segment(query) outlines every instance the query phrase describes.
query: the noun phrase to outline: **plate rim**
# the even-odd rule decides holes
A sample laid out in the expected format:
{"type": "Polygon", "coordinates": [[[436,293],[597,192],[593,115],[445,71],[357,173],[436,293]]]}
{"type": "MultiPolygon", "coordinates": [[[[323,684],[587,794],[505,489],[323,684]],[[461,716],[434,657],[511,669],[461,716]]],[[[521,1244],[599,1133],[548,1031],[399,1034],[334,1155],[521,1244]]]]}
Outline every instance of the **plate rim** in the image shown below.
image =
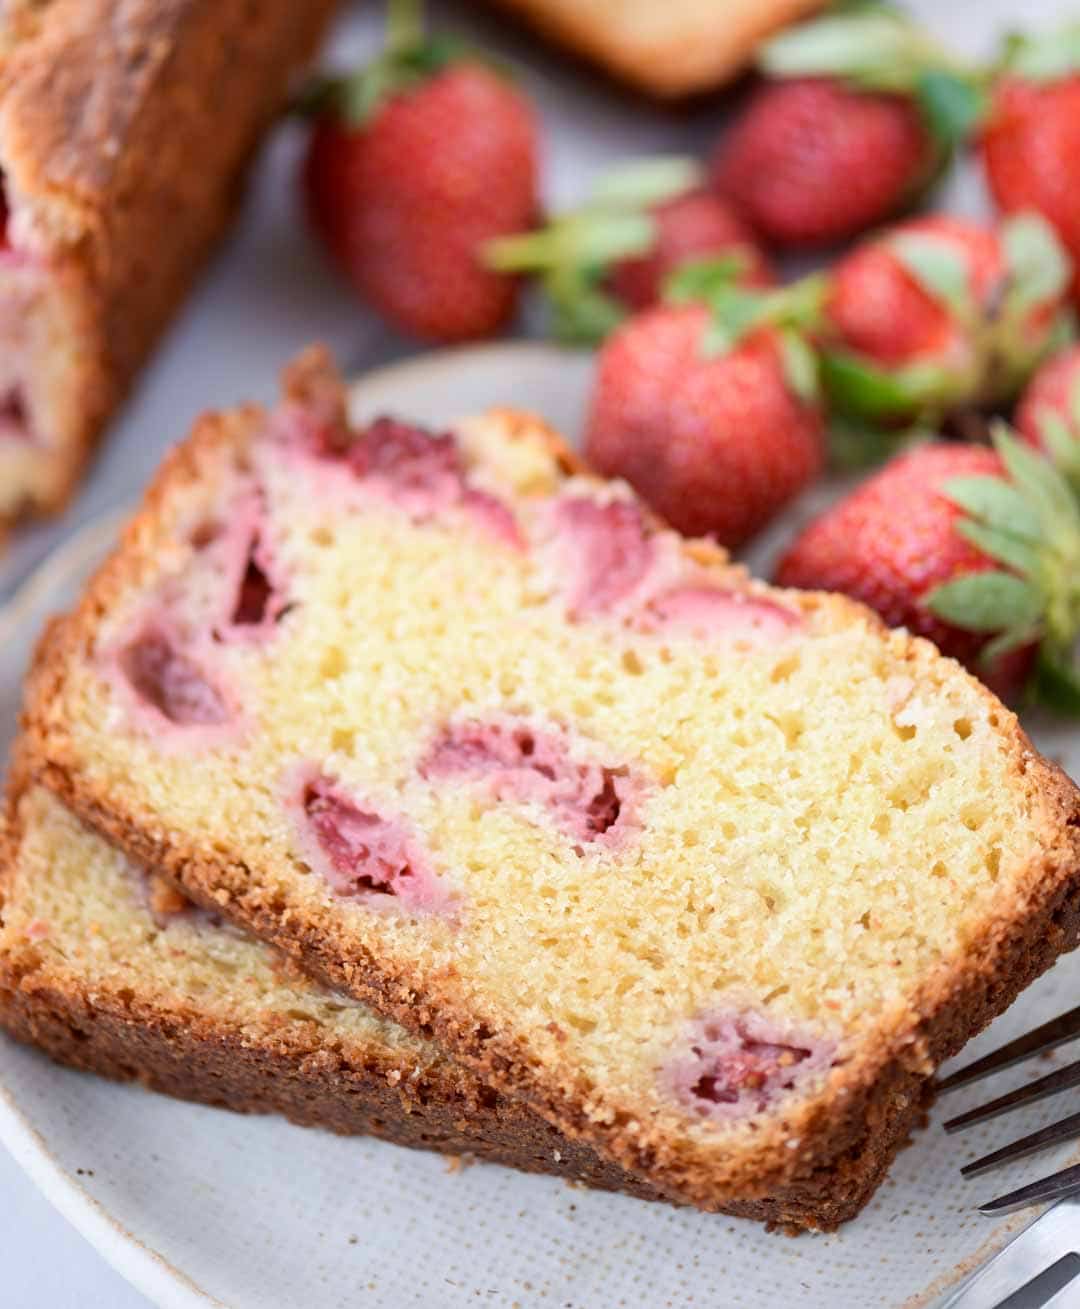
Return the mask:
{"type": "Polygon", "coordinates": [[[160,1309],[229,1309],[225,1304],[197,1285],[189,1276],[126,1227],[65,1170],[52,1153],[43,1135],[27,1120],[14,1095],[0,1077],[0,1142],[42,1195],[94,1249],[112,1269],[160,1309]]]}

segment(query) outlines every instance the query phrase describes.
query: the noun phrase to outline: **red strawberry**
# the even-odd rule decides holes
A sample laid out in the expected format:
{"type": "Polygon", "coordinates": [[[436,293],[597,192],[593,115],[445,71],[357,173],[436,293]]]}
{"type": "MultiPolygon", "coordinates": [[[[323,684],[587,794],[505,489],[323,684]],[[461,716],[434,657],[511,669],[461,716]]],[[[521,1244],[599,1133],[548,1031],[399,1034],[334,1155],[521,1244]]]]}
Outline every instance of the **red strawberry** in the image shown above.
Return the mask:
{"type": "Polygon", "coordinates": [[[586,205],[557,217],[540,230],[491,242],[484,253],[489,266],[500,271],[538,274],[551,306],[553,334],[567,342],[593,343],[601,340],[631,311],[659,303],[665,281],[678,269],[693,260],[731,257],[731,279],[746,285],[764,286],[774,281],[773,273],[745,224],[722,199],[699,187],[699,169],[692,161],[677,157],[657,157],[624,166],[600,181],[586,205]]]}
{"type": "Polygon", "coordinates": [[[655,236],[651,249],[641,256],[624,258],[615,264],[609,273],[609,284],[616,297],[632,310],[647,309],[660,302],[665,282],[679,267],[693,259],[733,255],[745,262],[738,280],[750,286],[767,286],[776,281],[773,272],[746,225],[722,199],[703,189],[687,192],[654,208],[655,236]]]}
{"type": "Polygon", "coordinates": [[[1073,345],[1050,358],[1033,376],[1018,402],[1015,415],[1016,430],[1032,445],[1046,452],[1051,448],[1044,429],[1055,420],[1060,420],[1066,434],[1080,441],[1080,345],[1073,345]]]}
{"type": "Polygon", "coordinates": [[[1037,364],[1068,333],[1069,315],[1063,299],[1068,283],[1067,262],[1047,223],[1033,215],[1018,215],[994,230],[964,219],[935,215],[904,223],[860,246],[835,266],[827,302],[823,375],[835,409],[848,416],[872,422],[935,421],[951,409],[1000,401],[1015,391],[1037,364]]]}
{"type": "Polygon", "coordinates": [[[768,79],[719,146],[713,162],[713,183],[766,239],[780,245],[804,246],[841,241],[885,219],[913,201],[927,187],[968,129],[979,104],[974,80],[905,16],[873,8],[854,13],[831,14],[781,33],[759,49],[758,65],[768,79]]]}
{"type": "Polygon", "coordinates": [[[1015,425],[1019,433],[1028,443],[1049,456],[1075,488],[1080,489],[1080,345],[1074,345],[1053,357],[1038,370],[1027,386],[1016,409],[1015,425]]]}
{"type": "Polygon", "coordinates": [[[766,240],[780,246],[805,246],[842,241],[888,217],[913,198],[930,173],[935,155],[932,139],[912,101],[899,95],[872,95],[849,89],[835,79],[807,79],[768,83],[759,90],[722,141],[713,161],[712,180],[719,193],[731,201],[766,240]]]}
{"type": "MultiPolygon", "coordinates": [[[[924,445],[900,456],[808,526],[780,561],[776,577],[781,585],[842,592],[872,607],[890,626],[903,626],[934,641],[938,647],[978,672],[1000,695],[1015,696],[1030,675],[1039,649],[1042,681],[1072,682],[1070,646],[1080,624],[1077,600],[1051,579],[1080,546],[1080,522],[1072,496],[1052,466],[1002,431],[995,436],[996,449],[940,443],[924,445]]],[[[1072,693],[1076,708],[1080,709],[1080,694],[1072,693]]]]}
{"type": "Polygon", "coordinates": [[[723,544],[734,548],[754,534],[820,472],[823,458],[823,415],[817,400],[800,381],[793,385],[790,353],[795,341],[770,325],[752,331],[724,353],[709,353],[710,310],[702,304],[654,308],[632,318],[612,336],[601,351],[586,436],[586,456],[602,473],[626,478],[659,514],[687,535],[714,535],[723,544]]]}
{"type": "Polygon", "coordinates": [[[428,340],[453,341],[489,336],[504,326],[516,309],[518,281],[486,268],[478,252],[489,239],[529,227],[538,209],[536,121],[528,103],[506,78],[464,54],[442,59],[438,49],[411,43],[392,44],[387,53],[356,77],[324,88],[305,166],[305,182],[312,223],[360,294],[407,332],[428,340]]]}
{"type": "Polygon", "coordinates": [[[982,131],[981,146],[988,183],[996,203],[1005,212],[1036,209],[1052,223],[1079,269],[1080,265],[1080,208],[1076,199],[1080,184],[1080,58],[1075,27],[1071,33],[1050,33],[1031,40],[1013,43],[1004,74],[994,88],[992,103],[982,131]]]}

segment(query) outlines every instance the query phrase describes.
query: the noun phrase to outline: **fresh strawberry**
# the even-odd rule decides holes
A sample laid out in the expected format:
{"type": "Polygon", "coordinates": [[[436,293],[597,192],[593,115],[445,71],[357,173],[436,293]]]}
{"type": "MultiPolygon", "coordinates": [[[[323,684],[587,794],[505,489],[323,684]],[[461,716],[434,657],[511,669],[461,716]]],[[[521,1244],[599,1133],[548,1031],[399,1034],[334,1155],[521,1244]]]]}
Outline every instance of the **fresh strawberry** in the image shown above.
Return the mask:
{"type": "Polygon", "coordinates": [[[1080,24],[1031,39],[1012,39],[981,133],[982,155],[990,190],[998,206],[1006,213],[1035,209],[1051,222],[1080,270],[1080,205],[1076,204],[1080,185],[1080,24]]]}
{"type": "Polygon", "coordinates": [[[1074,580],[1080,561],[1080,513],[1069,488],[1051,464],[1001,429],[995,433],[995,450],[959,444],[926,444],[900,456],[813,522],[799,536],[778,565],[777,580],[781,585],[842,592],[872,607],[890,626],[903,626],[934,641],[942,651],[966,663],[1003,696],[1015,697],[1037,667],[1036,688],[1061,707],[1080,712],[1080,685],[1072,668],[1071,645],[1080,627],[1080,594],[1074,580]]]}
{"type": "MultiPolygon", "coordinates": [[[[824,418],[816,388],[814,358],[794,327],[782,325],[787,308],[783,290],[755,295],[732,288],[729,298],[742,323],[736,338],[724,337],[715,309],[704,303],[660,306],[635,316],[615,332],[600,353],[586,436],[586,457],[604,474],[626,478],[661,516],[688,535],[711,535],[730,548],[745,542],[819,474],[823,459],[824,418]]],[[[691,284],[688,298],[701,300],[691,284]]]]}
{"type": "Polygon", "coordinates": [[[713,163],[712,179],[718,193],[733,203],[766,241],[785,248],[833,243],[849,238],[898,211],[915,196],[931,171],[934,157],[932,142],[915,106],[907,98],[852,91],[836,80],[803,78],[764,84],[722,141],[713,163]]]}
{"type": "Polygon", "coordinates": [[[405,331],[428,340],[455,341],[489,336],[504,326],[516,309],[518,281],[485,267],[478,253],[488,239],[529,228],[538,210],[537,127],[530,105],[505,77],[451,44],[424,41],[411,21],[394,26],[393,4],[387,52],[355,76],[320,84],[309,100],[317,115],[305,165],[305,183],[312,224],[360,294],[405,331]]]}
{"type": "Polygon", "coordinates": [[[485,249],[486,263],[497,271],[538,274],[551,308],[553,334],[565,342],[598,343],[630,312],[658,304],[666,279],[686,262],[707,257],[730,257],[734,279],[749,285],[768,285],[774,280],[772,271],[746,225],[721,198],[700,187],[700,170],[692,161],[678,157],[660,157],[627,164],[602,180],[584,206],[557,217],[536,232],[494,240],[485,249]]]}
{"type": "Polygon", "coordinates": [[[653,209],[655,237],[650,249],[640,256],[623,258],[611,268],[609,276],[611,290],[624,305],[635,311],[652,307],[660,301],[667,279],[687,262],[704,258],[730,256],[743,262],[736,279],[750,286],[767,286],[776,281],[772,269],[747,226],[722,199],[704,188],[678,196],[653,209]]]}
{"type": "Polygon", "coordinates": [[[1015,425],[1020,435],[1030,444],[1048,455],[1075,488],[1080,492],[1080,345],[1074,345],[1053,357],[1038,370],[1029,383],[1016,409],[1015,425]]]}
{"type": "Polygon", "coordinates": [[[957,141],[964,136],[980,104],[975,81],[904,16],[874,9],[852,14],[828,15],[780,34],[762,46],[757,63],[767,78],[720,144],[711,168],[714,185],[768,242],[781,246],[807,246],[844,241],[911,204],[940,172],[957,141]]]}
{"type": "Polygon", "coordinates": [[[935,422],[953,409],[999,403],[1015,393],[1041,360],[1070,336],[1073,320],[1065,302],[1070,276],[1069,263],[1049,225],[1035,214],[1015,215],[993,230],[964,219],[938,215],[906,222],[860,246],[835,266],[825,310],[823,376],[834,408],[843,415],[869,423],[935,422]]]}

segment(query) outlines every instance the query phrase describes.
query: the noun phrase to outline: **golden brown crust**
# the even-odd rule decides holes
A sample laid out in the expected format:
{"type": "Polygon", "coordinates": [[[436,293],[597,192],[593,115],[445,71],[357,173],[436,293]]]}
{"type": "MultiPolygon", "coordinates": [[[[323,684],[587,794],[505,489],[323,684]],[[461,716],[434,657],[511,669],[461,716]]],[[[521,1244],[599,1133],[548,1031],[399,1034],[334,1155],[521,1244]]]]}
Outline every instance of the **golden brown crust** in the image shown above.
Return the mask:
{"type": "Polygon", "coordinates": [[[36,1046],[65,1065],[123,1081],[137,1081],[160,1093],[242,1112],[281,1114],[296,1123],[351,1135],[371,1135],[403,1145],[474,1157],[524,1170],[563,1176],[599,1189],[622,1191],[646,1199],[659,1198],[652,1189],[578,1143],[569,1142],[543,1120],[491,1091],[478,1101],[482,1086],[470,1079],[439,1076],[442,1064],[418,1078],[405,1078],[374,1056],[370,1066],[359,1065],[327,1046],[307,1047],[287,1037],[257,1041],[190,1012],[169,1012],[95,991],[93,1003],[83,990],[48,987],[10,974],[6,959],[0,958],[0,1023],[15,1039],[36,1046]]]}
{"type": "MultiPolygon", "coordinates": [[[[688,1141],[673,1140],[627,1113],[597,1121],[588,1111],[588,1089],[573,1066],[537,1067],[524,1037],[500,1030],[497,1015],[480,1012],[453,977],[428,978],[366,952],[332,914],[315,922],[260,886],[258,876],[237,857],[189,844],[123,795],[95,789],[70,751],[62,719],[52,721],[67,667],[86,659],[99,621],[153,563],[158,516],[173,488],[198,481],[201,468],[223,451],[241,449],[263,420],[259,410],[205,418],[163,467],[116,555],[101,569],[74,615],[42,643],[28,689],[25,723],[33,772],[77,814],[145,865],[163,870],[192,899],[222,912],[294,958],[311,976],[350,993],[407,1028],[434,1039],[487,1084],[524,1101],[571,1139],[579,1139],[672,1197],[711,1210],[819,1191],[821,1176],[838,1173],[854,1155],[888,1157],[910,1129],[934,1068],[1002,1010],[1080,934],[1080,804],[1075,786],[1059,770],[1036,754],[1014,717],[974,681],[1014,759],[1017,783],[1028,788],[1043,819],[1042,856],[1000,899],[965,955],[945,961],[919,994],[845,1064],[840,1090],[834,1077],[830,1094],[810,1099],[758,1133],[753,1147],[707,1156],[688,1141]]],[[[864,608],[838,596],[784,597],[833,619],[885,630],[864,608]]],[[[914,676],[932,676],[942,659],[927,642],[898,633],[887,636],[891,651],[908,662],[914,676]]],[[[962,676],[949,661],[950,676],[962,676]]]]}
{"type": "Polygon", "coordinates": [[[50,287],[79,346],[65,382],[72,392],[54,477],[33,510],[56,510],[65,502],[104,422],[111,415],[236,209],[243,170],[263,130],[281,104],[291,77],[310,55],[336,5],[336,0],[251,4],[249,0],[56,0],[42,8],[31,7],[7,51],[0,50],[0,159],[12,203],[14,229],[49,270],[50,287]]]}
{"type": "Polygon", "coordinates": [[[605,70],[655,96],[670,99],[714,88],[735,75],[749,62],[757,45],[775,30],[822,7],[824,0],[668,0],[665,4],[647,0],[493,0],[499,6],[528,21],[543,34],[602,66],[605,70]]]}
{"type": "MultiPolygon", "coordinates": [[[[238,1112],[279,1114],[296,1123],[349,1135],[370,1135],[402,1145],[473,1157],[528,1172],[544,1173],[649,1200],[664,1199],[655,1189],[554,1128],[507,1097],[490,1092],[477,1098],[446,1078],[389,1081],[385,1066],[358,1067],[333,1051],[268,1040],[258,1044],[189,1013],[161,1011],[96,992],[92,1004],[84,992],[39,985],[14,974],[0,956],[0,1025],[15,1039],[38,1048],[64,1065],[121,1081],[136,1081],[157,1092],[238,1112]]],[[[895,1137],[869,1136],[863,1147],[780,1197],[732,1204],[722,1211],[786,1229],[830,1230],[854,1216],[871,1196],[922,1109],[916,1100],[912,1110],[889,1126],[895,1137]]]]}
{"type": "MultiPolygon", "coordinates": [[[[268,1015],[260,1028],[249,1017],[231,1022],[187,999],[164,1004],[135,988],[82,979],[77,956],[45,967],[32,940],[8,940],[0,951],[0,1026],[16,1039],[38,1047],[65,1065],[123,1081],[136,1081],[169,1095],[244,1112],[279,1113],[299,1124],[347,1134],[374,1135],[400,1144],[477,1157],[531,1172],[546,1172],[647,1199],[660,1198],[652,1188],[596,1155],[589,1147],[569,1141],[522,1105],[499,1095],[442,1056],[425,1059],[373,1036],[359,1052],[356,1041],[344,1044],[313,1024],[268,1015]]],[[[28,773],[23,749],[15,746],[4,821],[0,823],[0,928],[19,900],[22,872],[19,856],[27,820],[28,773]]]]}

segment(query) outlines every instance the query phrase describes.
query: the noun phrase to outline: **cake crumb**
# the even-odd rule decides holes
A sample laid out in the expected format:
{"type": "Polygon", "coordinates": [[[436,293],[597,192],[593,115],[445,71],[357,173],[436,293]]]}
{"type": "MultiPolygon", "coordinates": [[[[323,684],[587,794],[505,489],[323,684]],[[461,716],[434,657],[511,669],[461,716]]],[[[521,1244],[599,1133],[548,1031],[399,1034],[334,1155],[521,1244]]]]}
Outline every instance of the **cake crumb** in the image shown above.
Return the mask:
{"type": "Polygon", "coordinates": [[[166,916],[181,914],[189,907],[187,900],[177,891],[175,887],[160,875],[152,874],[149,879],[149,895],[151,911],[157,915],[166,916]]]}
{"type": "Polygon", "coordinates": [[[476,1161],[475,1156],[470,1153],[465,1153],[458,1155],[449,1155],[445,1156],[446,1169],[444,1170],[449,1174],[456,1174],[473,1165],[476,1161]]]}

